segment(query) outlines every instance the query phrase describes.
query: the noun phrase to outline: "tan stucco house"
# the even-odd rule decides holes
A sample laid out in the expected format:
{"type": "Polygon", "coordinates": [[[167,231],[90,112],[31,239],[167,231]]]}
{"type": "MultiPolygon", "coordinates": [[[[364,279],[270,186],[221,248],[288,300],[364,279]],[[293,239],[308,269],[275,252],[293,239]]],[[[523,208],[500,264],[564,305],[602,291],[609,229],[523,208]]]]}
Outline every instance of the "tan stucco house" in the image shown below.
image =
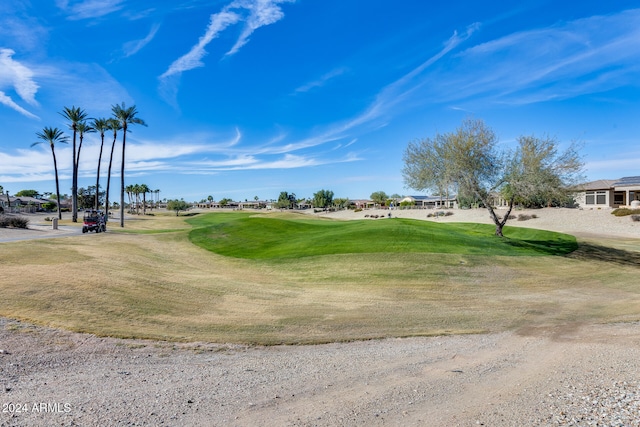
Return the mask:
{"type": "Polygon", "coordinates": [[[406,202],[407,203],[412,203],[415,207],[422,208],[438,208],[445,207],[452,208],[457,207],[457,200],[456,196],[450,196],[448,197],[442,196],[407,196],[400,200],[400,203],[406,202]]]}
{"type": "Polygon", "coordinates": [[[608,208],[631,207],[632,202],[637,200],[640,201],[640,176],[631,176],[622,178],[615,180],[599,180],[586,183],[579,187],[580,191],[575,195],[576,201],[580,207],[587,208],[591,207],[600,208],[604,207],[608,208]]]}

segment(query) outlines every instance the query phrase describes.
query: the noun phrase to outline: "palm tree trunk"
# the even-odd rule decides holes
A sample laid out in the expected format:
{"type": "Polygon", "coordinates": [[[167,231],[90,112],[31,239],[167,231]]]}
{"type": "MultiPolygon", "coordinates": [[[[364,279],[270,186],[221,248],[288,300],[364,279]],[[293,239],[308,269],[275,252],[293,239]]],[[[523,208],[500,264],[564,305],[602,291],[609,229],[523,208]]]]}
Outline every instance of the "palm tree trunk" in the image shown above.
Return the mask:
{"type": "Polygon", "coordinates": [[[105,222],[108,222],[109,214],[110,203],[109,200],[110,182],[112,165],[113,159],[114,150],[116,141],[116,137],[114,135],[114,140],[112,144],[109,164],[108,171],[107,185],[106,189],[105,204],[106,214],[105,218],[105,222]]]}
{"type": "Polygon", "coordinates": [[[99,183],[100,173],[101,159],[103,151],[104,139],[104,134],[102,134],[101,137],[101,145],[99,154],[99,158],[97,170],[96,190],[95,205],[94,204],[95,210],[98,210],[99,200],[99,183]]]}
{"type": "Polygon", "coordinates": [[[78,189],[78,174],[80,154],[83,141],[83,135],[84,134],[80,133],[76,159],[74,159],[75,165],[73,174],[73,180],[75,184],[74,197],[75,195],[75,204],[74,213],[77,222],[78,199],[77,201],[78,193],[77,195],[78,189]]]}
{"type": "Polygon", "coordinates": [[[58,214],[58,220],[62,220],[60,199],[59,182],[57,164],[55,153],[53,146],[52,147],[52,152],[54,164],[54,168],[56,185],[57,206],[58,214]]]}
{"type": "Polygon", "coordinates": [[[125,153],[126,137],[127,127],[125,122],[122,129],[123,133],[122,154],[121,173],[121,177],[120,200],[120,227],[124,228],[124,204],[125,182],[124,174],[125,170],[125,153]]]}
{"type": "Polygon", "coordinates": [[[77,212],[78,208],[77,197],[77,169],[78,167],[76,159],[76,130],[74,124],[73,129],[73,162],[72,169],[73,167],[72,174],[72,222],[77,222],[77,212]]]}

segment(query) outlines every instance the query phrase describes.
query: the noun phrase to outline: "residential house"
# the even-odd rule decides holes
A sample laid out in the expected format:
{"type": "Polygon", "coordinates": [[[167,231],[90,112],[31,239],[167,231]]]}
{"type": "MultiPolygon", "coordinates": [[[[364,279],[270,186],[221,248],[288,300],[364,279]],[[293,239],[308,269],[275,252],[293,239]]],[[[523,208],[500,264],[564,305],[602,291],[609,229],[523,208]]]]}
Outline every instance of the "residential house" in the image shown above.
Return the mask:
{"type": "Polygon", "coordinates": [[[457,198],[455,195],[443,196],[421,196],[407,196],[401,199],[399,203],[411,203],[417,208],[453,208],[457,207],[457,198]]]}
{"type": "Polygon", "coordinates": [[[52,202],[52,200],[43,199],[23,196],[15,197],[4,194],[0,197],[0,205],[5,212],[13,212],[32,213],[43,210],[43,205],[52,202]]]}
{"type": "Polygon", "coordinates": [[[575,196],[576,201],[581,208],[609,208],[630,207],[633,202],[637,200],[640,201],[640,176],[631,176],[622,178],[615,180],[599,180],[586,183],[580,186],[578,192],[575,196]]]}

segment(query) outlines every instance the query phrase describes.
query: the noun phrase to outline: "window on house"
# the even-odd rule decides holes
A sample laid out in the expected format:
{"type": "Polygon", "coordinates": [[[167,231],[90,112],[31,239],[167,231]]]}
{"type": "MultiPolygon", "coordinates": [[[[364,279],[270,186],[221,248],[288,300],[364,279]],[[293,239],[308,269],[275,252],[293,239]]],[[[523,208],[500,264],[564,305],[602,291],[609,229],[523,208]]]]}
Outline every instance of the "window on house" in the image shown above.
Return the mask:
{"type": "Polygon", "coordinates": [[[586,194],[585,203],[588,204],[595,204],[595,195],[593,191],[587,191],[586,194]]]}
{"type": "Polygon", "coordinates": [[[604,191],[598,191],[596,194],[596,204],[606,204],[606,192],[604,191]]]}
{"type": "Polygon", "coordinates": [[[621,205],[619,204],[624,204],[624,193],[614,193],[614,204],[621,205]]]}

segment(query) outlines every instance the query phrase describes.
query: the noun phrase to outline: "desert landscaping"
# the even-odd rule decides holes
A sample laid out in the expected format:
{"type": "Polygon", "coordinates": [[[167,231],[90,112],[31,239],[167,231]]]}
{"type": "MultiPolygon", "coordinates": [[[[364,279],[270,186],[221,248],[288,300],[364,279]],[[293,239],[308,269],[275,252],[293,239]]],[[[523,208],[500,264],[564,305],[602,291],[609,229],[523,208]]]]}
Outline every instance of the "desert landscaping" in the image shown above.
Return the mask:
{"type": "MultiPolygon", "coordinates": [[[[640,426],[640,315],[636,314],[607,314],[613,321],[547,314],[543,321],[522,324],[498,331],[398,338],[392,337],[308,345],[272,345],[116,338],[76,332],[13,318],[0,318],[0,426],[101,425],[325,426],[344,425],[437,426],[554,426],[559,425],[640,426]]],[[[542,209],[533,211],[514,211],[514,215],[535,213],[536,217],[525,221],[511,220],[506,226],[542,228],[576,235],[580,244],[614,248],[618,257],[593,263],[614,263],[632,275],[639,252],[640,224],[627,217],[617,218],[605,210],[542,209]]],[[[387,221],[391,218],[412,218],[443,222],[491,222],[485,210],[452,210],[453,215],[427,218],[428,210],[371,210],[313,214],[341,220],[361,219],[387,221]]],[[[61,237],[68,239],[126,238],[121,232],[82,236],[68,224],[55,231],[35,215],[28,230],[0,229],[0,251],[24,237],[61,237]]],[[[558,298],[580,307],[582,296],[557,294],[558,298]]],[[[603,305],[608,297],[623,290],[602,290],[603,305]]],[[[576,254],[570,263],[587,262],[576,254]]]]}

